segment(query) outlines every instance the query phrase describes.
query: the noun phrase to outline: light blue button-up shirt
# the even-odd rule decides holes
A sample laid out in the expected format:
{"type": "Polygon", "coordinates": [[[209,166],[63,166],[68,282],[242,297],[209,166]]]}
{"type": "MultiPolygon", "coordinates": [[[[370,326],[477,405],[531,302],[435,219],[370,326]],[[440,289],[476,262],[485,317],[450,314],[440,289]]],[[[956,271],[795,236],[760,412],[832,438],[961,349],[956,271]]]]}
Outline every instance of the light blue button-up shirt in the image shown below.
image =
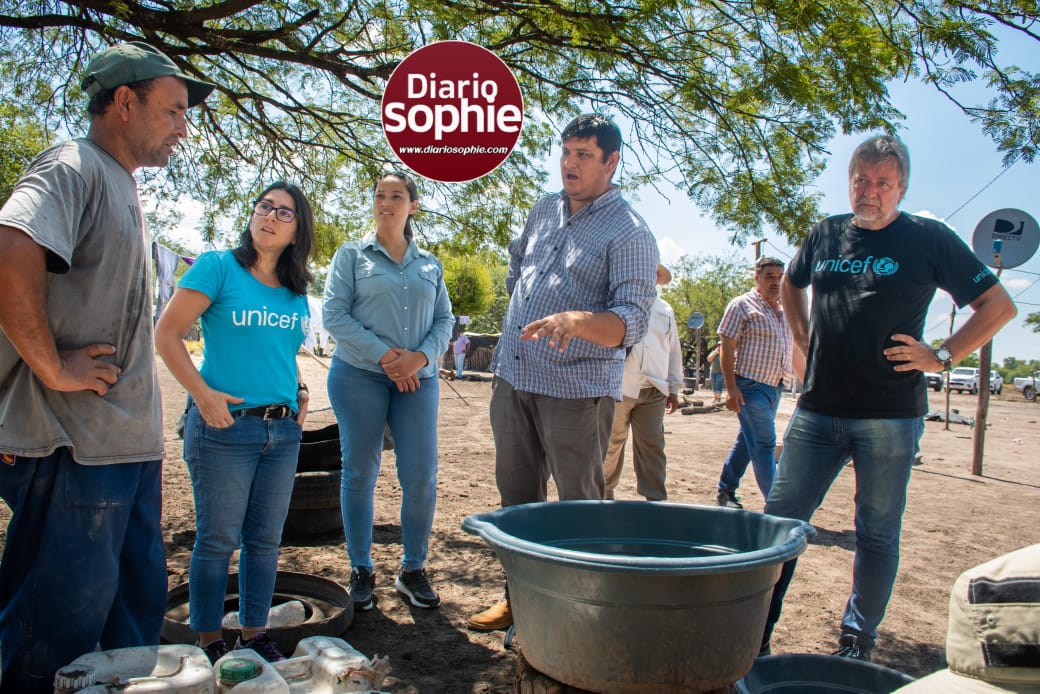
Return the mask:
{"type": "Polygon", "coordinates": [[[625,348],[635,344],[646,334],[650,309],[656,297],[656,271],[659,260],[657,244],[644,221],[622,197],[619,188],[613,187],[571,216],[567,198],[562,192],[544,197],[533,206],[521,236],[509,245],[510,262],[507,280],[510,301],[492,363],[493,372],[517,390],[568,399],[608,396],[621,401],[625,348]],[[571,340],[563,354],[545,340],[520,341],[520,331],[526,324],[552,314],[573,310],[615,313],[627,326],[622,346],[605,347],[577,338],[571,340]]]}
{"type": "Polygon", "coordinates": [[[362,240],[344,244],[336,252],[326,281],[323,309],[323,324],[336,341],[334,356],[357,368],[381,373],[380,358],[392,347],[424,352],[429,363],[416,374],[421,378],[437,376],[440,357],[446,350],[454,323],[440,262],[431,254],[410,242],[401,264],[394,261],[371,233],[362,240]]]}

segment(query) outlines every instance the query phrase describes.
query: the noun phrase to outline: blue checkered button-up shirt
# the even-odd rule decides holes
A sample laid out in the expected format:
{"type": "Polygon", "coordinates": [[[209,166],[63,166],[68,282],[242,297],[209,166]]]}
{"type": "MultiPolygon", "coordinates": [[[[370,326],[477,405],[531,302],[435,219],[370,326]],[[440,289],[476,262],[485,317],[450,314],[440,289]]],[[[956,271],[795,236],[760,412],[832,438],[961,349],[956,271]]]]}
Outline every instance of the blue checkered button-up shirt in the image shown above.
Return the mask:
{"type": "Polygon", "coordinates": [[[567,197],[562,193],[545,196],[533,206],[522,235],[511,243],[507,288],[511,296],[491,370],[517,390],[568,399],[608,396],[621,401],[625,348],[636,343],[646,334],[650,309],[656,296],[656,270],[659,260],[657,245],[644,220],[624,201],[618,188],[614,187],[570,216],[567,197]],[[627,326],[622,346],[605,348],[576,337],[561,354],[545,340],[520,341],[520,330],[528,323],[556,313],[574,310],[615,313],[627,326]]]}

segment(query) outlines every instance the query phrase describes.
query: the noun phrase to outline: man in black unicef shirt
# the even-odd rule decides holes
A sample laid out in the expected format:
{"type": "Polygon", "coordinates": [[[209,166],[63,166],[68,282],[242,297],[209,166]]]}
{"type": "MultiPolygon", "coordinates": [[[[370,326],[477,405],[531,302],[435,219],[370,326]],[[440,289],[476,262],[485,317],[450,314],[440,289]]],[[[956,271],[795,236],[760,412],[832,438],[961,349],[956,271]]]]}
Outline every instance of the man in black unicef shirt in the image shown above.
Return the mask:
{"type": "MultiPolygon", "coordinates": [[[[789,424],[779,465],[764,513],[809,521],[848,459],[854,461],[856,480],[855,526],[856,542],[852,590],[841,621],[837,655],[868,660],[898,572],[900,530],[912,464],[927,408],[923,372],[946,369],[984,344],[1017,312],[1010,298],[997,279],[951,229],[939,222],[899,212],[898,206],[908,188],[909,156],[904,144],[893,136],[874,136],[854,151],[849,168],[849,194],[853,213],[826,218],[811,230],[788,267],[782,286],[782,301],[795,345],[806,357],[805,390],[789,424]],[[975,313],[936,350],[922,340],[926,314],[937,287],[949,292],[959,307],[970,303],[975,313]],[[807,307],[806,288],[812,286],[811,314],[807,307]]],[[[793,560],[785,564],[774,593],[762,644],[762,654],[769,653],[771,634],[796,565],[793,560]]]]}

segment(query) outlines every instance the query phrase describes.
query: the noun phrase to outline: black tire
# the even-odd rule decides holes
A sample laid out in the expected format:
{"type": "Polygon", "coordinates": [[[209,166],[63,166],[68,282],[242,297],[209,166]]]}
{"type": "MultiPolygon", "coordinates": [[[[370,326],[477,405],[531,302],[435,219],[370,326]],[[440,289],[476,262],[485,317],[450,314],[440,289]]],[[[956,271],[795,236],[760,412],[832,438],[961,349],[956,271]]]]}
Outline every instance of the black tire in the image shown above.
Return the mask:
{"type": "Polygon", "coordinates": [[[282,536],[283,544],[291,544],[298,541],[308,545],[321,544],[334,544],[341,543],[343,539],[343,529],[342,516],[339,507],[334,508],[289,511],[284,522],[282,536]]]}
{"type": "Polygon", "coordinates": [[[971,387],[970,394],[973,395],[977,395],[978,393],[978,388],[977,384],[971,387]]]}
{"type": "Polygon", "coordinates": [[[288,513],[283,528],[283,539],[298,539],[314,535],[330,533],[336,530],[342,530],[342,518],[340,510],[340,491],[342,471],[338,470],[299,472],[294,476],[294,485],[288,513]]]}
{"type": "Polygon", "coordinates": [[[997,395],[1001,395],[1002,393],[1002,384],[996,388],[995,393],[997,395]]]}
{"type": "Polygon", "coordinates": [[[289,508],[303,510],[325,508],[339,508],[342,471],[337,469],[329,471],[298,472],[294,478],[294,485],[289,508]]]}
{"type": "MultiPolygon", "coordinates": [[[[278,570],[272,606],[297,599],[305,605],[306,619],[302,624],[279,628],[271,628],[267,631],[283,653],[292,654],[301,638],[320,635],[339,637],[348,629],[354,616],[353,604],[345,587],[334,581],[313,575],[278,570]]],[[[168,591],[165,616],[160,639],[166,643],[195,643],[197,636],[191,630],[187,621],[189,583],[183,583],[168,591]]],[[[232,573],[228,578],[225,600],[225,612],[238,610],[238,574],[232,573]]],[[[225,629],[223,635],[230,645],[234,643],[240,631],[225,629]]]]}
{"type": "Polygon", "coordinates": [[[941,392],[942,388],[942,387],[941,383],[934,386],[933,385],[933,390],[936,392],[941,392]]]}
{"type": "Polygon", "coordinates": [[[298,457],[297,472],[328,471],[341,469],[342,465],[338,424],[332,424],[320,429],[303,431],[298,457]]]}
{"type": "Polygon", "coordinates": [[[1023,394],[1026,399],[1030,401],[1034,400],[1036,396],[1035,392],[1032,386],[1025,386],[1023,389],[1023,394]]]}

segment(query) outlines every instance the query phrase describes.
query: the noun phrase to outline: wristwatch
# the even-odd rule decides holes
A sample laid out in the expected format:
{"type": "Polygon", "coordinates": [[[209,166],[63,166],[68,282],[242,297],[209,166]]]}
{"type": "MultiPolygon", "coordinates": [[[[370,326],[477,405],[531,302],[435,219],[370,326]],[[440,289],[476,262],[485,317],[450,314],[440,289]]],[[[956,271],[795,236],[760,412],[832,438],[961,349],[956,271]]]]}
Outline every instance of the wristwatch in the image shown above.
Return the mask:
{"type": "Polygon", "coordinates": [[[944,345],[942,345],[934,350],[934,357],[942,366],[942,370],[950,370],[952,366],[952,354],[948,348],[944,345]]]}

